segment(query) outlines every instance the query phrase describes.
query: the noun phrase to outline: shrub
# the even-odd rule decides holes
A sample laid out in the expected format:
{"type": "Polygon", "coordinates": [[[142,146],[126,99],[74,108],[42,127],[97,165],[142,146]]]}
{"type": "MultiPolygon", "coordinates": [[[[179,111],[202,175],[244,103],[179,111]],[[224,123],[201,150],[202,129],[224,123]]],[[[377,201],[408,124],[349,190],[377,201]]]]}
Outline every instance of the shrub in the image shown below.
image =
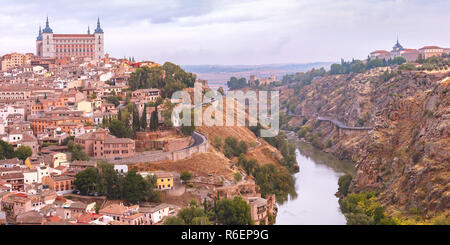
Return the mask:
{"type": "Polygon", "coordinates": [[[215,136],[213,139],[213,145],[217,148],[219,149],[222,148],[223,144],[222,138],[218,136],[215,136]]]}
{"type": "Polygon", "coordinates": [[[234,176],[234,180],[237,182],[241,181],[242,180],[242,176],[239,172],[235,172],[233,176],[234,176]]]}
{"type": "Polygon", "coordinates": [[[351,175],[347,174],[345,175],[340,177],[338,181],[339,189],[338,187],[338,192],[344,196],[346,196],[353,177],[351,175]]]}
{"type": "Polygon", "coordinates": [[[190,172],[186,171],[182,171],[180,175],[180,177],[183,181],[187,181],[191,179],[192,178],[192,174],[190,172]]]}

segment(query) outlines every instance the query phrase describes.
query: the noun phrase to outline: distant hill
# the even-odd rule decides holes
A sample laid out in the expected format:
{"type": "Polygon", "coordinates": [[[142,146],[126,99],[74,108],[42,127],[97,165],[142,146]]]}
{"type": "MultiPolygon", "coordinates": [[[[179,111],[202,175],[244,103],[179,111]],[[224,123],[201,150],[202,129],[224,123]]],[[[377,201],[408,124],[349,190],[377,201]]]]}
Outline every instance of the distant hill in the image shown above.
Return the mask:
{"type": "Polygon", "coordinates": [[[217,88],[224,85],[232,76],[249,78],[249,76],[254,74],[260,77],[265,77],[273,74],[277,76],[277,79],[281,79],[285,75],[309,70],[313,68],[318,68],[323,67],[328,69],[333,62],[314,62],[316,63],[296,64],[291,63],[285,64],[275,64],[253,65],[182,65],[181,67],[188,72],[195,73],[201,79],[208,80],[211,88],[217,88]]]}
{"type": "Polygon", "coordinates": [[[233,72],[231,73],[238,72],[255,71],[275,70],[296,71],[300,71],[309,69],[317,67],[329,67],[333,62],[314,62],[316,63],[296,64],[277,64],[255,65],[182,65],[182,68],[189,72],[198,73],[216,73],[233,72]]]}

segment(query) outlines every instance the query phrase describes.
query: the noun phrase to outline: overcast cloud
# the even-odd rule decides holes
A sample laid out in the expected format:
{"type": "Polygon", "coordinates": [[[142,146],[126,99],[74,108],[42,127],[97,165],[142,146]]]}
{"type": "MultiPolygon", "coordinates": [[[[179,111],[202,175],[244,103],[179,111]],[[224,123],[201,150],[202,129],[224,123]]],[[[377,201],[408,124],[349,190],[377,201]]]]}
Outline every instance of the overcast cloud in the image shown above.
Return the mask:
{"type": "Polygon", "coordinates": [[[425,45],[437,45],[450,48],[450,33],[447,26],[450,21],[450,1],[442,0],[382,0],[248,0],[244,1],[230,0],[111,0],[89,1],[85,0],[71,1],[0,0],[0,55],[11,52],[35,52],[35,40],[39,26],[45,24],[45,16],[49,16],[51,29],[56,33],[86,33],[88,25],[94,30],[99,15],[105,35],[105,51],[116,57],[133,56],[139,60],[170,61],[180,64],[248,64],[303,63],[321,61],[336,61],[341,59],[365,58],[369,52],[375,49],[391,49],[398,34],[403,47],[419,48],[425,45]]]}

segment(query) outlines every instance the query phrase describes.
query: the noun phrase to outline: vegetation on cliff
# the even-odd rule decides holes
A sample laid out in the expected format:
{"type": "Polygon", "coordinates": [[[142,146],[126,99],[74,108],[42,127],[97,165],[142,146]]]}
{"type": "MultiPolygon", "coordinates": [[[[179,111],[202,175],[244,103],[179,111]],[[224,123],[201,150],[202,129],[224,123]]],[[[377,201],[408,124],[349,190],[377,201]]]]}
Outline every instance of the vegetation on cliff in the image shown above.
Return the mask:
{"type": "Polygon", "coordinates": [[[162,95],[164,97],[170,97],[173,92],[189,87],[193,87],[196,79],[196,75],[191,73],[186,72],[179,66],[169,62],[165,62],[162,66],[158,66],[150,68],[146,67],[136,69],[136,71],[132,73],[128,82],[131,90],[143,89],[150,88],[156,88],[161,89],[162,95]]]}
{"type": "Polygon", "coordinates": [[[182,209],[178,212],[177,216],[167,218],[164,223],[164,225],[208,225],[217,223],[225,225],[251,225],[253,222],[251,218],[250,206],[241,196],[237,196],[232,199],[224,198],[216,201],[211,205],[206,202],[203,203],[203,207],[200,207],[195,200],[191,200],[190,206],[182,209]]]}
{"type": "Polygon", "coordinates": [[[270,194],[275,194],[277,201],[281,203],[287,199],[288,195],[295,195],[295,181],[290,172],[286,168],[282,167],[277,167],[273,164],[266,164],[259,166],[258,162],[254,159],[247,159],[242,153],[239,157],[237,165],[238,166],[245,170],[247,174],[253,176],[255,179],[257,184],[260,188],[261,195],[264,197],[270,194]]]}
{"type": "Polygon", "coordinates": [[[364,192],[358,193],[350,194],[339,200],[340,207],[347,220],[347,225],[395,225],[396,223],[390,219],[386,217],[384,208],[381,205],[377,198],[377,194],[374,192],[364,192]]]}

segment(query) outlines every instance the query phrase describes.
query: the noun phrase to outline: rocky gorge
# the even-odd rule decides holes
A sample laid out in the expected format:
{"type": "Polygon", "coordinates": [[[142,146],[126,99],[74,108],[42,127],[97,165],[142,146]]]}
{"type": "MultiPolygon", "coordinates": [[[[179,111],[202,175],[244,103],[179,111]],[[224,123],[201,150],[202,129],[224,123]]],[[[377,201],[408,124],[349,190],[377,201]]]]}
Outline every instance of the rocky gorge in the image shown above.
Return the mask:
{"type": "Polygon", "coordinates": [[[449,74],[442,72],[400,71],[395,68],[375,68],[359,74],[324,75],[315,77],[309,84],[294,81],[279,87],[281,104],[287,110],[285,127],[298,130],[299,136],[304,138],[315,146],[342,159],[349,159],[357,163],[357,170],[350,186],[350,192],[377,191],[379,200],[389,216],[406,217],[413,211],[424,219],[429,219],[441,214],[448,215],[450,204],[450,113],[449,74]],[[366,128],[366,130],[352,130],[353,127],[366,128]],[[318,120],[325,117],[331,120],[318,120]],[[340,122],[341,126],[332,122],[340,122]]]}

